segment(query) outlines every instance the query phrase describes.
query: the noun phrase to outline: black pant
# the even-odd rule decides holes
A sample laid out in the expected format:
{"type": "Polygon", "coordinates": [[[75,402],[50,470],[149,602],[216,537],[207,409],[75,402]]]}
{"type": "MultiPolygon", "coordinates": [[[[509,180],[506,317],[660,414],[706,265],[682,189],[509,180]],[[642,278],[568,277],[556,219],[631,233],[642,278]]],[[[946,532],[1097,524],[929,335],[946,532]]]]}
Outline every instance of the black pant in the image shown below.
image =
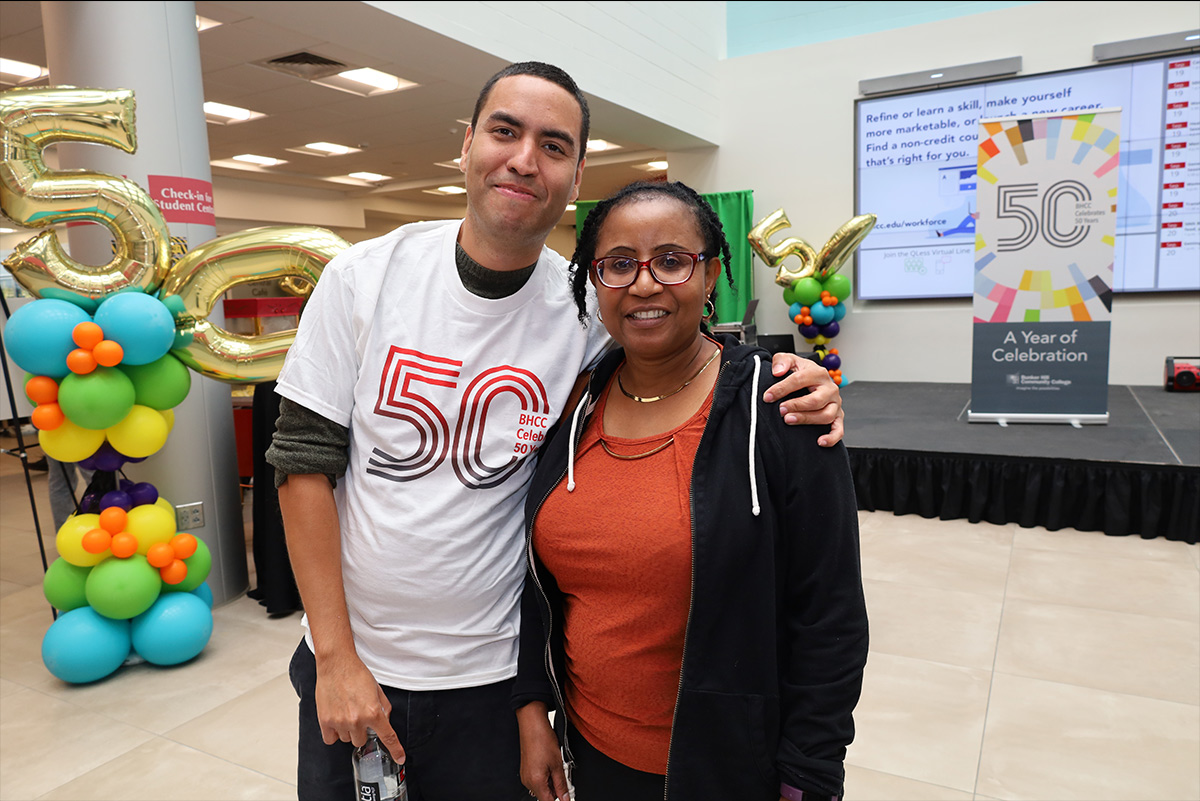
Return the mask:
{"type": "MultiPolygon", "coordinates": [[[[519,741],[516,717],[509,704],[512,679],[483,687],[430,691],[411,691],[382,687],[392,707],[390,721],[406,753],[405,770],[409,801],[516,801],[529,797],[519,778],[519,741]]],[[[302,639],[292,659],[288,675],[299,697],[299,735],[297,781],[299,801],[352,801],[356,796],[352,766],[353,744],[339,741],[327,746],[322,739],[315,703],[316,667],[312,651],[302,639]]]]}
{"type": "Polygon", "coordinates": [[[567,742],[574,760],[572,783],[576,793],[576,801],[661,801],[665,795],[665,776],[636,770],[612,759],[592,746],[575,727],[568,722],[567,742]]]}

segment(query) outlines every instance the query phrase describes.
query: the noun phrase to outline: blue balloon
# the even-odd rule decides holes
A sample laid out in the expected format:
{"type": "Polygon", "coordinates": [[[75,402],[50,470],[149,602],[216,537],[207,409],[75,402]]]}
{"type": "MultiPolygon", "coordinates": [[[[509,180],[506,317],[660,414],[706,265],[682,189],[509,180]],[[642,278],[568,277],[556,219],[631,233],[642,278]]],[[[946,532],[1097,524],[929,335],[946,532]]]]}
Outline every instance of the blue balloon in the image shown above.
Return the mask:
{"type": "Polygon", "coordinates": [[[79,684],[96,681],[109,675],[122,665],[129,654],[131,645],[130,624],[127,620],[115,620],[102,616],[89,606],[83,606],[61,614],[44,635],[42,643],[42,659],[49,672],[64,682],[79,684]]]}
{"type": "Polygon", "coordinates": [[[211,610],[202,598],[190,592],[178,592],[161,595],[147,611],[133,618],[131,622],[132,645],[135,651],[149,662],[159,665],[173,665],[188,661],[198,655],[206,645],[212,633],[213,621],[211,610]]]}
{"type": "Polygon", "coordinates": [[[202,599],[211,608],[213,605],[214,599],[212,591],[206,583],[202,583],[193,590],[192,589],[192,594],[202,599]]]}
{"type": "Polygon", "coordinates": [[[116,341],[124,349],[123,364],[136,365],[148,364],[164,356],[175,342],[175,327],[174,318],[163,303],[156,298],[139,291],[126,291],[109,296],[100,305],[95,314],[95,321],[101,328],[106,339],[116,341]]]}
{"type": "Polygon", "coordinates": [[[77,347],[72,337],[75,326],[82,322],[90,321],[91,317],[80,307],[67,301],[43,298],[28,303],[18,308],[7,322],[4,333],[5,347],[13,360],[21,369],[31,374],[59,379],[71,373],[66,363],[66,356],[77,347]]]}
{"type": "Polygon", "coordinates": [[[847,310],[844,302],[840,302],[833,307],[834,311],[834,321],[840,321],[845,317],[847,310]]]}
{"type": "Polygon", "coordinates": [[[812,306],[810,313],[814,324],[818,326],[826,325],[834,320],[835,313],[833,307],[819,303],[812,306]]]}
{"type": "Polygon", "coordinates": [[[800,315],[802,306],[799,302],[795,302],[790,305],[788,310],[789,318],[794,321],[796,317],[800,315]]]}

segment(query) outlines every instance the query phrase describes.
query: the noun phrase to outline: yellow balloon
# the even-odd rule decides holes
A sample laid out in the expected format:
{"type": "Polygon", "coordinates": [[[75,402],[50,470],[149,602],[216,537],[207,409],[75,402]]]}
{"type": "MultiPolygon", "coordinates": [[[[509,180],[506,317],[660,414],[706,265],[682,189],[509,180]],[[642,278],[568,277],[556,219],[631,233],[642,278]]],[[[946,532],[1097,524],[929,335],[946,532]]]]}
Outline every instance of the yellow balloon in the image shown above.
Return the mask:
{"type": "Polygon", "coordinates": [[[134,536],[138,543],[137,553],[144,555],[153,544],[168,542],[176,533],[176,518],[174,509],[165,509],[157,503],[136,506],[129,510],[127,517],[126,531],[134,536]]]}
{"type": "Polygon", "coordinates": [[[175,315],[177,332],[191,340],[186,346],[172,351],[180,360],[204,376],[231,383],[256,383],[277,378],[287,351],[295,337],[295,329],[257,336],[235,335],[207,320],[216,304],[229,289],[240,284],[282,278],[286,289],[297,295],[305,294],[303,287],[315,285],[325,264],[350,243],[326,229],[305,226],[279,226],[247,230],[211,240],[181,257],[162,286],[161,297],[175,315]]]}
{"type": "Polygon", "coordinates": [[[156,505],[166,509],[173,515],[175,514],[175,507],[168,500],[161,496],[155,501],[156,505]]]}
{"type": "Polygon", "coordinates": [[[105,431],[86,429],[65,418],[61,425],[52,430],[41,430],[38,434],[38,440],[44,452],[52,458],[62,462],[76,462],[84,460],[96,453],[105,440],[105,431]]]}
{"type": "Polygon", "coordinates": [[[107,550],[94,554],[83,549],[82,542],[83,538],[86,533],[100,527],[100,519],[98,514],[76,514],[70,516],[59,529],[56,535],[55,545],[59,556],[71,564],[82,567],[94,566],[111,555],[107,550]]]}
{"type": "Polygon", "coordinates": [[[166,410],[159,410],[163,417],[168,427],[168,432],[172,431],[175,423],[175,414],[173,409],[168,409],[166,410]]]}
{"type": "Polygon", "coordinates": [[[161,449],[168,439],[169,431],[166,419],[160,412],[152,408],[135,404],[125,418],[115,425],[104,430],[103,432],[114,449],[127,457],[140,458],[149,456],[161,449]]]}
{"type": "Polygon", "coordinates": [[[60,86],[16,88],[0,93],[0,147],[5,155],[0,163],[0,211],[25,227],[45,228],[75,221],[90,221],[106,226],[116,239],[113,259],[101,267],[80,264],[67,256],[55,232],[50,229],[18,245],[4,262],[17,281],[36,297],[67,299],[93,311],[105,295],[130,287],[153,293],[163,279],[170,265],[169,232],[157,206],[141,187],[127,179],[84,170],[48,170],[41,152],[56,142],[83,142],[114,147],[130,154],[137,150],[132,90],[99,90],[60,86]]]}

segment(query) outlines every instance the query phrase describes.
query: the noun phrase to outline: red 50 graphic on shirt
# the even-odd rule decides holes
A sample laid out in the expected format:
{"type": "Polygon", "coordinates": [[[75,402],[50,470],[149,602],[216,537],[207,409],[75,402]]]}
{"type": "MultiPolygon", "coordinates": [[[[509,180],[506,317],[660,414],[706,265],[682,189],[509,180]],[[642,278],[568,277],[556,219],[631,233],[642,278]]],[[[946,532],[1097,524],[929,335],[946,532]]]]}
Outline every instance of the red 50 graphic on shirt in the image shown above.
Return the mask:
{"type": "Polygon", "coordinates": [[[463,362],[394,346],[390,347],[381,375],[375,414],[404,421],[414,427],[417,446],[413,452],[398,456],[375,447],[366,473],[394,481],[410,481],[429,474],[449,458],[460,483],[472,490],[497,486],[507,480],[542,441],[550,422],[546,392],[540,380],[530,371],[506,365],[492,367],[467,380],[460,374],[463,362]],[[506,463],[491,466],[484,461],[485,441],[489,419],[511,431],[513,405],[518,408],[513,447],[506,463]],[[445,396],[445,389],[458,390],[465,380],[452,437],[448,419],[430,395],[445,396]]]}

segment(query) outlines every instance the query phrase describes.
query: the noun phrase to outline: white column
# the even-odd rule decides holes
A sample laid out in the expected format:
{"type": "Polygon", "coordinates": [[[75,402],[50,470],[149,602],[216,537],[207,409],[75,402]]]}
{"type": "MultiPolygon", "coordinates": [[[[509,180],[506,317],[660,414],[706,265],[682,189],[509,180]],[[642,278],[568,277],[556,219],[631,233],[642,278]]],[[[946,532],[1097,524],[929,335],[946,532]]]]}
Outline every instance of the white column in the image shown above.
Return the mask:
{"type": "MultiPolygon", "coordinates": [[[[172,236],[191,249],[216,236],[211,200],[211,176],[194,2],[67,2],[45,0],[41,6],[51,84],[98,89],[130,88],[135,92],[137,151],[128,155],[114,148],[77,144],[56,144],[61,169],[83,168],[131,179],[156,199],[207,196],[207,201],[160,203],[172,236]]],[[[213,568],[207,580],[217,604],[239,597],[249,586],[239,490],[230,386],[194,374],[189,397],[175,409],[175,425],[165,447],[144,462],[125,467],[132,480],[149,481],[174,505],[202,503],[204,525],[185,529],[204,540],[212,552],[213,568]]],[[[101,226],[89,225],[70,229],[70,255],[83,263],[101,265],[111,258],[112,237],[101,226]]],[[[219,303],[211,319],[218,325],[225,326],[219,303]]]]}

